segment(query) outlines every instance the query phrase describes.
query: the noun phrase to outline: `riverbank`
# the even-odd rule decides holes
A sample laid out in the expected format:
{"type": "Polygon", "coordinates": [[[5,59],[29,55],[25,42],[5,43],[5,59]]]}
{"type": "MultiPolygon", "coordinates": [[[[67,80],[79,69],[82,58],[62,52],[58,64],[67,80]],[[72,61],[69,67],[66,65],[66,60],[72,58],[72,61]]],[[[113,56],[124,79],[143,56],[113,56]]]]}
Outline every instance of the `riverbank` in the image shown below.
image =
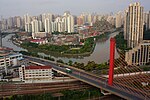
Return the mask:
{"type": "MultiPolygon", "coordinates": [[[[82,56],[64,56],[56,54],[53,53],[53,52],[50,54],[45,54],[39,51],[38,53],[40,57],[41,55],[42,59],[44,57],[51,57],[55,59],[55,61],[60,60],[58,59],[62,59],[64,63],[68,63],[70,59],[72,61],[74,62],[72,63],[77,62],[87,64],[89,60],[90,61],[94,61],[96,63],[100,63],[107,62],[109,59],[109,49],[110,41],[109,39],[115,36],[120,32],[118,30],[117,32],[113,32],[110,34],[109,34],[107,38],[98,40],[96,42],[95,48],[94,48],[92,53],[88,55],[84,56],[86,55],[82,56]]],[[[12,42],[10,39],[14,34],[10,34],[8,35],[4,38],[3,39],[3,46],[10,47],[14,49],[14,51],[28,51],[22,48],[18,45],[17,46],[13,43],[12,42]]],[[[117,51],[116,53],[115,58],[118,58],[119,57],[117,51]]]]}
{"type": "Polygon", "coordinates": [[[24,43],[20,44],[16,38],[15,36],[12,40],[14,44],[23,48],[27,50],[29,51],[27,52],[43,53],[47,55],[58,56],[59,54],[59,57],[75,57],[73,58],[82,57],[90,56],[90,54],[92,54],[94,50],[96,45],[96,41],[100,40],[104,40],[108,39],[108,37],[110,33],[104,33],[106,34],[102,34],[98,36],[90,37],[85,40],[83,41],[85,41],[83,46],[79,45],[75,46],[65,45],[61,46],[53,45],[38,45],[28,42],[29,43],[24,43]],[[71,49],[73,46],[73,48],[75,47],[79,47],[79,49],[71,49]]]}

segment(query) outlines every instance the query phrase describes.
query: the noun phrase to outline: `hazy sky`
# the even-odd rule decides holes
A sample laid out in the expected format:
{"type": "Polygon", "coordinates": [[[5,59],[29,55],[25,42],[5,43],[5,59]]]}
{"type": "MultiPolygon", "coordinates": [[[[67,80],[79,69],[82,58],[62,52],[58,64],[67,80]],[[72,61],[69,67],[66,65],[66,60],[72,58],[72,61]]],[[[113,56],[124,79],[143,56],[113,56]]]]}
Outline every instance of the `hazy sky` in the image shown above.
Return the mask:
{"type": "Polygon", "coordinates": [[[0,0],[0,16],[8,17],[10,16],[21,15],[21,16],[27,13],[28,13],[31,15],[38,15],[45,12],[50,12],[56,14],[63,14],[64,11],[69,10],[72,14],[77,15],[78,15],[82,12],[88,12],[107,13],[121,11],[128,7],[128,6],[131,2],[135,2],[139,1],[146,11],[150,10],[150,0],[0,0]]]}

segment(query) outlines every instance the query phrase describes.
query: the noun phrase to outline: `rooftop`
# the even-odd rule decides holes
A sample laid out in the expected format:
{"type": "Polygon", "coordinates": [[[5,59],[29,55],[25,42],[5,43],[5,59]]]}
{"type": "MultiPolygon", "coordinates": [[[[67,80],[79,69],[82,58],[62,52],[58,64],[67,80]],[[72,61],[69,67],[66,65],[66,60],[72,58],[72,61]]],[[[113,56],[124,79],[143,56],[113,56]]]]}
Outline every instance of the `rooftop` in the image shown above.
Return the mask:
{"type": "Polygon", "coordinates": [[[28,66],[24,68],[27,70],[32,69],[51,69],[53,67],[49,66],[28,66]]]}

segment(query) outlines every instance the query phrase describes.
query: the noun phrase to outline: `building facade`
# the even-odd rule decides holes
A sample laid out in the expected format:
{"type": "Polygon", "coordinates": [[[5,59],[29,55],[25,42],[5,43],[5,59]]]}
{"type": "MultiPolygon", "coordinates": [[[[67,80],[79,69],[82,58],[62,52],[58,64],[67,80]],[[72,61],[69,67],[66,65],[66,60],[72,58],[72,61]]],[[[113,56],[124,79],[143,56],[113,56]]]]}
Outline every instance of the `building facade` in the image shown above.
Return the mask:
{"type": "Polygon", "coordinates": [[[140,5],[141,4],[137,2],[137,3],[130,4],[130,5],[126,11],[125,13],[125,17],[123,18],[125,18],[124,23],[124,36],[127,41],[128,48],[129,47],[134,48],[136,46],[143,40],[143,23],[144,25],[143,10],[144,8],[140,5]]]}
{"type": "Polygon", "coordinates": [[[15,59],[19,60],[23,59],[23,55],[21,54],[9,54],[5,56],[6,57],[2,56],[0,58],[0,68],[5,67],[5,62],[7,66],[13,65],[13,60],[15,59]]]}
{"type": "Polygon", "coordinates": [[[68,24],[67,25],[68,27],[68,33],[70,33],[74,32],[74,17],[71,15],[70,14],[67,18],[68,22],[67,20],[68,24]]]}
{"type": "Polygon", "coordinates": [[[115,24],[116,28],[120,28],[122,25],[122,16],[121,12],[119,12],[116,14],[116,18],[115,22],[116,20],[115,24]]]}
{"type": "Polygon", "coordinates": [[[19,68],[19,76],[20,80],[25,82],[26,83],[35,83],[50,82],[52,80],[53,76],[52,67],[48,66],[27,66],[27,67],[23,65],[20,67],[19,68]]]}
{"type": "Polygon", "coordinates": [[[34,20],[31,22],[32,28],[32,33],[35,33],[40,31],[39,28],[39,24],[38,20],[34,20]]]}
{"type": "Polygon", "coordinates": [[[45,21],[45,32],[47,33],[51,33],[52,31],[51,27],[51,23],[50,19],[46,18],[45,21]]]}
{"type": "Polygon", "coordinates": [[[140,46],[137,46],[131,50],[130,49],[127,53],[126,51],[125,60],[129,65],[144,65],[149,62],[150,62],[150,40],[146,40],[144,41],[143,42],[138,45],[140,46]]]}
{"type": "Polygon", "coordinates": [[[32,38],[34,39],[43,38],[47,37],[47,33],[45,32],[34,32],[36,33],[32,33],[32,38]]]}

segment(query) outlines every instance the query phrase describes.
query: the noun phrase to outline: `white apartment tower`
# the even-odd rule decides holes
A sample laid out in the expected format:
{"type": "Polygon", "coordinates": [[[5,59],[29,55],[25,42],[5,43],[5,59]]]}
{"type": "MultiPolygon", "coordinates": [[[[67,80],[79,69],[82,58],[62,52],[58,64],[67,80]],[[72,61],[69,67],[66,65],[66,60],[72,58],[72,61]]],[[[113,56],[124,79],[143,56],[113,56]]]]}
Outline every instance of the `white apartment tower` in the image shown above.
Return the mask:
{"type": "Polygon", "coordinates": [[[45,32],[47,33],[51,33],[52,31],[51,27],[52,29],[51,24],[51,23],[50,19],[46,18],[45,21],[45,32]]]}
{"type": "Polygon", "coordinates": [[[70,33],[74,32],[74,17],[71,15],[70,14],[67,18],[67,21],[68,25],[67,23],[68,27],[68,33],[70,33]]]}
{"type": "Polygon", "coordinates": [[[34,19],[36,20],[34,20],[31,22],[32,28],[32,33],[40,32],[39,31],[39,24],[38,20],[34,19]]]}
{"type": "Polygon", "coordinates": [[[25,24],[28,23],[32,22],[31,21],[31,19],[29,15],[27,14],[23,16],[25,17],[24,18],[25,24]]]}
{"type": "Polygon", "coordinates": [[[67,17],[63,17],[62,20],[62,21],[64,24],[64,31],[67,32],[68,30],[67,17]]]}
{"type": "Polygon", "coordinates": [[[144,8],[139,4],[141,3],[135,2],[137,3],[130,4],[130,5],[126,11],[125,13],[124,26],[124,36],[127,41],[128,48],[129,47],[134,48],[136,46],[143,40],[143,22],[144,24],[143,17],[143,10],[144,8]]]}
{"type": "Polygon", "coordinates": [[[46,18],[47,20],[48,18],[51,23],[53,19],[53,15],[50,13],[46,13],[42,14],[42,24],[44,29],[46,28],[45,24],[46,26],[45,22],[46,18]]]}
{"type": "Polygon", "coordinates": [[[122,23],[122,17],[121,12],[118,12],[116,15],[116,24],[115,22],[116,26],[115,24],[116,28],[117,28],[121,27],[122,23]]]}
{"type": "Polygon", "coordinates": [[[28,32],[32,32],[32,25],[30,23],[26,23],[25,26],[25,31],[28,32]]]}
{"type": "Polygon", "coordinates": [[[24,14],[24,18],[25,30],[27,32],[31,32],[32,31],[31,28],[32,28],[31,25],[31,18],[27,13],[25,16],[24,14]]]}

